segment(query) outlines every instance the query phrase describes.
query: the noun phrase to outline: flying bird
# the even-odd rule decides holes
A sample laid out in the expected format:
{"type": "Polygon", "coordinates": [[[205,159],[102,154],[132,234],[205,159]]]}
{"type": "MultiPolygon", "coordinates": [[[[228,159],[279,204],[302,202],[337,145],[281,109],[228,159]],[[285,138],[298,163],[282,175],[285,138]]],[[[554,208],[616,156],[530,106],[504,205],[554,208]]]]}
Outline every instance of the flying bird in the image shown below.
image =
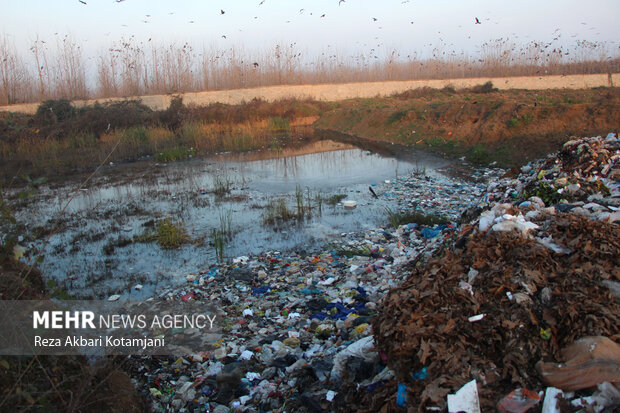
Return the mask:
{"type": "Polygon", "coordinates": [[[81,0],[79,0],[79,2],[85,5],[87,5],[87,3],[85,1],[81,0]]]}
{"type": "Polygon", "coordinates": [[[322,18],[326,16],[326,14],[322,14],[320,17],[322,18]]]}
{"type": "Polygon", "coordinates": [[[481,24],[481,23],[477,17],[475,17],[475,24],[481,24]]]}
{"type": "Polygon", "coordinates": [[[225,39],[228,38],[224,35],[220,36],[225,39]]]}
{"type": "Polygon", "coordinates": [[[259,6],[263,4],[265,1],[266,0],[262,0],[259,4],[259,6]]]}
{"type": "Polygon", "coordinates": [[[220,13],[222,14],[220,15],[224,15],[225,13],[225,11],[221,9],[220,13]]]}
{"type": "Polygon", "coordinates": [[[254,62],[253,65],[255,68],[259,66],[260,65],[256,62],[254,62]]]}
{"type": "Polygon", "coordinates": [[[344,1],[346,0],[339,0],[338,6],[339,5],[340,7],[341,3],[342,3],[346,2],[344,1]]]}
{"type": "Polygon", "coordinates": [[[372,19],[373,21],[377,21],[378,19],[373,17],[372,19]]]}

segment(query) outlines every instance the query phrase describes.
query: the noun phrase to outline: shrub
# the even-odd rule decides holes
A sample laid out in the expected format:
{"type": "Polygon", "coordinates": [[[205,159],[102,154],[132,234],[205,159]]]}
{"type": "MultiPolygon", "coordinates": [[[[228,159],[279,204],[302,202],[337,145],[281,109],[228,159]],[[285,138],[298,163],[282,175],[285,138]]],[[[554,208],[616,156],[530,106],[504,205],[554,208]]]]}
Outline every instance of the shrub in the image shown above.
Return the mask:
{"type": "Polygon", "coordinates": [[[60,99],[56,100],[47,100],[43,102],[38,106],[37,111],[34,117],[35,122],[39,125],[53,124],[74,118],[76,113],[75,108],[73,107],[68,99],[60,99]]]}
{"type": "Polygon", "coordinates": [[[112,102],[104,104],[95,103],[94,105],[81,108],[77,111],[77,119],[75,120],[73,128],[78,132],[93,133],[99,135],[112,129],[117,129],[128,128],[136,126],[146,126],[154,123],[154,112],[147,106],[142,104],[140,100],[123,100],[125,101],[112,102]]]}
{"type": "Polygon", "coordinates": [[[485,83],[484,84],[475,86],[471,88],[471,92],[476,93],[482,93],[482,94],[486,93],[490,93],[498,91],[498,89],[493,87],[493,82],[489,81],[485,83]]]}

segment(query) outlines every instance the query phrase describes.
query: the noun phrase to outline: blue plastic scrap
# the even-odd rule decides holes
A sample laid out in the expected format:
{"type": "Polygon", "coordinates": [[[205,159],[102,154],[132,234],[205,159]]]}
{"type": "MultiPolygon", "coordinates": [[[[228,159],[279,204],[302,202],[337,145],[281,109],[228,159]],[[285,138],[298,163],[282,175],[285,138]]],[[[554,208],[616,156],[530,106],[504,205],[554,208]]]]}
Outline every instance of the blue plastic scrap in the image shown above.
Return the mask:
{"type": "Polygon", "coordinates": [[[439,229],[424,228],[421,230],[421,234],[426,238],[429,239],[434,238],[439,235],[439,233],[442,231],[439,229]]]}
{"type": "Polygon", "coordinates": [[[301,289],[300,292],[301,293],[305,295],[316,294],[321,294],[323,291],[321,289],[315,288],[306,288],[308,287],[301,289]]]}
{"type": "Polygon", "coordinates": [[[427,367],[425,367],[413,374],[412,375],[413,380],[424,380],[429,377],[429,373],[427,371],[427,367]]]}
{"type": "Polygon", "coordinates": [[[266,293],[270,291],[271,287],[267,286],[262,286],[260,287],[252,287],[252,294],[254,295],[258,295],[266,293]]]}
{"type": "Polygon", "coordinates": [[[366,292],[363,287],[358,286],[355,290],[357,290],[362,297],[367,297],[368,294],[366,292]]]}
{"type": "Polygon", "coordinates": [[[402,407],[405,405],[406,399],[406,391],[407,387],[404,383],[399,383],[398,386],[396,404],[397,402],[397,405],[402,407]]]}
{"type": "Polygon", "coordinates": [[[376,382],[375,382],[368,385],[367,390],[372,393],[376,389],[383,386],[384,384],[385,383],[381,380],[376,382]]]}

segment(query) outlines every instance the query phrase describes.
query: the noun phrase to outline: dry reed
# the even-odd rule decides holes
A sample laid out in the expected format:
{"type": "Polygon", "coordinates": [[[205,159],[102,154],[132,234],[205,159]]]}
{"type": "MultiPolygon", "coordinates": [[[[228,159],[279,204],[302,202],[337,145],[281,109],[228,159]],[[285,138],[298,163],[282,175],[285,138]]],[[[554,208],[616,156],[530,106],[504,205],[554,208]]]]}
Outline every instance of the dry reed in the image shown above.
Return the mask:
{"type": "Polygon", "coordinates": [[[80,44],[70,36],[58,40],[53,50],[45,43],[37,38],[30,50],[30,56],[25,57],[4,37],[0,36],[0,52],[4,58],[0,65],[0,104],[5,104],[64,98],[123,97],[150,94],[178,93],[205,90],[217,90],[275,85],[448,78],[605,73],[617,72],[620,68],[620,57],[617,50],[610,51],[605,43],[578,41],[569,49],[556,46],[552,43],[535,42],[519,45],[504,39],[489,41],[480,46],[478,54],[472,55],[448,49],[446,45],[440,44],[424,55],[415,53],[404,56],[397,50],[382,50],[381,57],[373,50],[348,56],[338,52],[331,51],[309,56],[295,44],[279,44],[261,53],[250,52],[238,47],[223,49],[205,46],[196,51],[189,43],[157,45],[153,42],[139,43],[133,38],[123,38],[97,57],[96,68],[87,67],[80,44]],[[93,72],[93,81],[87,82],[88,74],[93,72]]]}

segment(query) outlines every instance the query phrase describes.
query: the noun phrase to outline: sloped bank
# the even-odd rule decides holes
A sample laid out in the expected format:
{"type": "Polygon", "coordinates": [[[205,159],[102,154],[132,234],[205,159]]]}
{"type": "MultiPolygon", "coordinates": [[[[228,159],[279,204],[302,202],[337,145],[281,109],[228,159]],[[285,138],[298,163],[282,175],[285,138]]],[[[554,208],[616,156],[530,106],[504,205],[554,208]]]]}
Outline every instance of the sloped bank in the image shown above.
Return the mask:
{"type": "MultiPolygon", "coordinates": [[[[568,361],[562,349],[586,337],[601,336],[616,342],[620,339],[620,306],[617,291],[620,279],[620,233],[618,207],[620,203],[620,142],[615,134],[567,142],[561,152],[535,164],[523,167],[521,175],[490,184],[486,198],[494,205],[459,232],[452,248],[413,270],[404,283],[387,294],[372,325],[379,353],[393,371],[396,378],[349,391],[341,404],[343,410],[383,411],[446,411],[446,397],[472,380],[476,380],[481,410],[493,411],[504,397],[518,387],[535,391],[535,399],[549,386],[554,385],[565,390],[586,389],[605,381],[620,383],[620,347],[611,343],[612,349],[606,357],[588,365],[589,370],[562,371],[562,366],[543,362],[568,361]],[[557,373],[564,373],[564,382],[552,380],[557,373]]],[[[593,392],[579,394],[549,401],[551,409],[593,392]]],[[[541,400],[534,400],[535,409],[540,409],[541,400]]],[[[599,399],[598,412],[606,408],[599,399]]]]}
{"type": "Polygon", "coordinates": [[[466,156],[474,162],[485,163],[496,161],[504,166],[513,167],[544,156],[554,151],[572,136],[595,136],[617,128],[620,123],[620,93],[618,88],[604,88],[573,90],[496,90],[492,83],[458,91],[452,88],[438,90],[426,89],[413,90],[387,97],[347,100],[336,103],[333,109],[324,112],[314,125],[316,129],[333,131],[366,139],[388,141],[405,144],[451,156],[466,156]]]}

